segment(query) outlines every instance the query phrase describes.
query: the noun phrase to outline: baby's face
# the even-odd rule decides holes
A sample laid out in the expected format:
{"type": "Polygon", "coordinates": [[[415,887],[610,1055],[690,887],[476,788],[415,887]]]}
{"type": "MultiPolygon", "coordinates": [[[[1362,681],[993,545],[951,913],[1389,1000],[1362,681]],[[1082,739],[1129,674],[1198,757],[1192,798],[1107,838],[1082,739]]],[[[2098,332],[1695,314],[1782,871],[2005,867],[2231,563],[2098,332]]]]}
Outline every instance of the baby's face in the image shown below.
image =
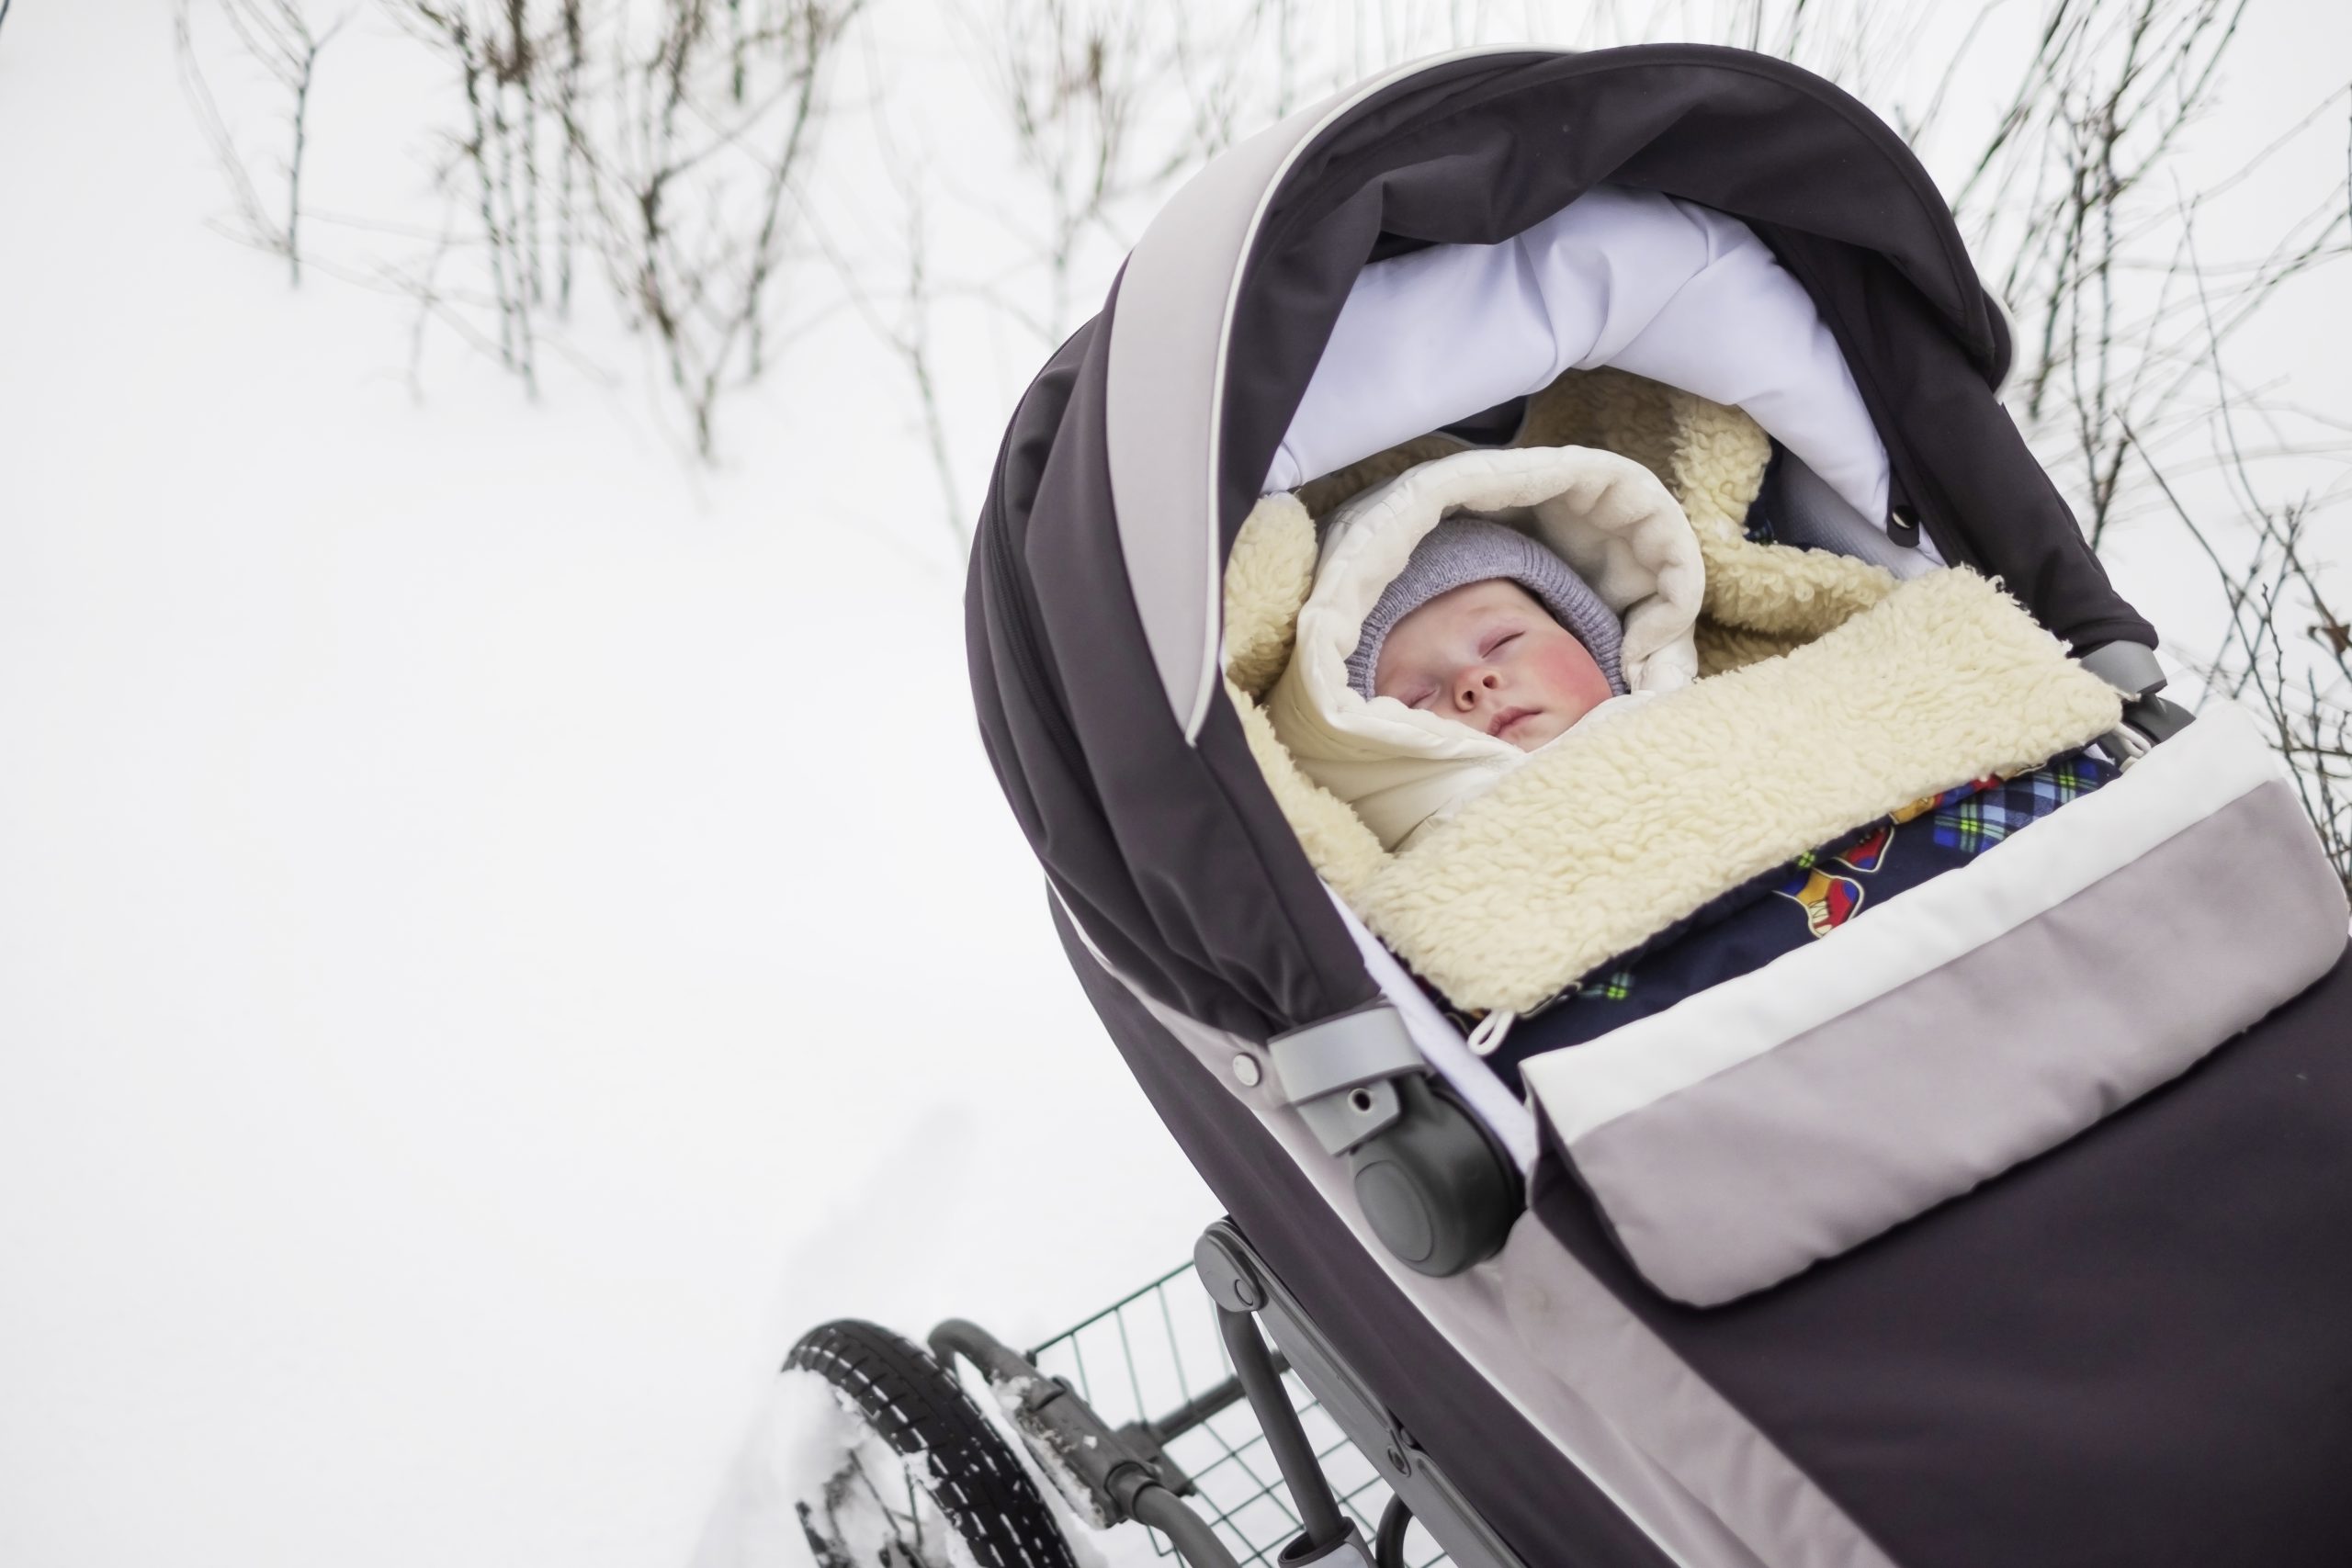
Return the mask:
{"type": "Polygon", "coordinates": [[[1452,590],[1430,600],[1397,622],[1382,646],[1374,673],[1374,692],[1493,735],[1531,751],[1563,733],[1612,694],[1606,677],[1587,649],[1520,585],[1507,579],[1490,579],[1452,590]]]}

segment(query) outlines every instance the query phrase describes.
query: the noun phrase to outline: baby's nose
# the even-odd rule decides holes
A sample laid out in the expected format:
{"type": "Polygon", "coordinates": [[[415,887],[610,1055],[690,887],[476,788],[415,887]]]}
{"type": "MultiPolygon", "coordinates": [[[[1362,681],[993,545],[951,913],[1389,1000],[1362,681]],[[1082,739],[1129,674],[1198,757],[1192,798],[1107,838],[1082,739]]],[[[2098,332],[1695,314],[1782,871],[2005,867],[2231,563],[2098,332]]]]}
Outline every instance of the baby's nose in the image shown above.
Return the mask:
{"type": "Polygon", "coordinates": [[[1458,703],[1465,709],[1475,706],[1483,694],[1498,689],[1499,680],[1498,673],[1491,668],[1481,667],[1464,672],[1458,684],[1458,703]]]}

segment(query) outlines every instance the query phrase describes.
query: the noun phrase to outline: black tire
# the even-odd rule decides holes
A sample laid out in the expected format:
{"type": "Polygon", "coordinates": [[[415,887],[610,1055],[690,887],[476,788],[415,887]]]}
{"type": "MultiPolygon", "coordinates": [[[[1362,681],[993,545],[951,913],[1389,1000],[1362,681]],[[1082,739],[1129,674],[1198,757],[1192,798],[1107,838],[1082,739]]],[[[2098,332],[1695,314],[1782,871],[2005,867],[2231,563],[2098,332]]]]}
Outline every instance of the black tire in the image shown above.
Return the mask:
{"type": "Polygon", "coordinates": [[[1020,1460],[948,1371],[922,1348],[887,1329],[857,1320],[839,1320],[808,1331],[790,1351],[784,1369],[814,1371],[847,1398],[869,1427],[899,1456],[927,1456],[928,1474],[918,1467],[893,1478],[868,1475],[847,1455],[843,1470],[827,1482],[822,1497],[797,1499],[795,1506],[819,1568],[932,1568],[947,1561],[944,1553],[925,1551],[913,1489],[925,1493],[982,1568],[1077,1568],[1068,1540],[1020,1460]],[[898,1531],[875,1561],[854,1556],[835,1516],[854,1494],[883,1506],[898,1531]],[[907,1489],[907,1508],[895,1506],[896,1487],[907,1489]]]}

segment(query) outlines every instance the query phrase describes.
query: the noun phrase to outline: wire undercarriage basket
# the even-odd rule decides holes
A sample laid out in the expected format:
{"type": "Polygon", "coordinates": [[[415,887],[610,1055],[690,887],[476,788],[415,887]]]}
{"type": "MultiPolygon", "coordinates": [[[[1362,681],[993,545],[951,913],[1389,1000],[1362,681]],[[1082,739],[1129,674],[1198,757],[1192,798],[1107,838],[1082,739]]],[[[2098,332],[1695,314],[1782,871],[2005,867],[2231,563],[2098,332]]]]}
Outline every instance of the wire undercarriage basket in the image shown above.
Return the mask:
{"type": "MultiPolygon", "coordinates": [[[[1040,1373],[1062,1380],[1125,1438],[1164,1459],[1188,1505],[1204,1517],[1242,1565],[1273,1564],[1283,1547],[1301,1536],[1303,1522],[1261,1423],[1241,1391],[1210,1299],[1189,1263],[1027,1351],[1040,1373]]],[[[1378,1470],[1334,1422],[1295,1372],[1283,1366],[1282,1381],[1333,1494],[1367,1541],[1374,1539],[1393,1494],[1378,1470]]],[[[1405,1539],[1404,1562],[1411,1568],[1433,1568],[1451,1561],[1416,1523],[1405,1539]]],[[[1152,1543],[1163,1558],[1177,1554],[1166,1536],[1152,1529],[1152,1543]]]]}
{"type": "Polygon", "coordinates": [[[1023,1354],[966,1318],[941,1321],[921,1347],[876,1325],[844,1318],[808,1331],[786,1359],[785,1371],[815,1372],[849,1427],[820,1437],[790,1495],[791,1510],[817,1568],[1072,1568],[1105,1561],[1124,1568],[1162,1558],[1193,1568],[1529,1568],[1356,1372],[1228,1219],[1204,1230],[1193,1260],[1023,1354]]]}

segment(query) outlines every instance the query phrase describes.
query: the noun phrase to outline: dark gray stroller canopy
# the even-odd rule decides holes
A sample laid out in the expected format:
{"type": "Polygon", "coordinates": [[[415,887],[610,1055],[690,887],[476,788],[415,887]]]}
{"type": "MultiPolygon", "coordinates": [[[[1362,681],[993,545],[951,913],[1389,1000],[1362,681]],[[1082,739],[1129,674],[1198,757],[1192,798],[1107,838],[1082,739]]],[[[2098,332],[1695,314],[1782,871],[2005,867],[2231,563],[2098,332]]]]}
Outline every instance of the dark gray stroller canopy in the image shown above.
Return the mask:
{"type": "Polygon", "coordinates": [[[1444,1464],[1492,1528],[1527,1564],[2267,1564],[2352,1563],[2352,971],[2343,964],[2241,1039],[2110,1122],[1820,1269],[1732,1304],[1701,1311],[1664,1299],[1629,1267],[1557,1147],[1545,1144],[1503,1261],[1526,1280],[1531,1248],[1556,1255],[1578,1304],[1432,1292],[1367,1251],[1306,1143],[1284,1140],[1243,1105],[1216,1067],[1277,1037],[1379,1007],[1387,992],[1273,799],[1217,679],[1222,569],[1362,268],[1427,245],[1503,242],[1604,183],[1684,198],[1744,220],[1809,293],[1849,367],[1892,468],[1889,532],[1924,531],[1945,560],[1992,574],[2079,655],[2116,647],[2155,684],[2154,628],[2120,598],[1996,396],[2012,348],[1940,196],[1902,141],[1848,95],[1801,70],[1737,50],[1660,45],[1589,53],[1477,51],[1406,68],[1299,115],[1224,155],[1172,201],[1131,257],[1101,312],[1056,353],[1012,417],[988,495],[967,589],[967,646],[980,724],[994,769],[1048,876],[1071,962],[1155,1107],[1261,1254],[1418,1446],[1444,1464]],[[1532,1392],[1528,1336],[1571,1318],[1602,1343],[1575,1395],[1532,1392]]]}

